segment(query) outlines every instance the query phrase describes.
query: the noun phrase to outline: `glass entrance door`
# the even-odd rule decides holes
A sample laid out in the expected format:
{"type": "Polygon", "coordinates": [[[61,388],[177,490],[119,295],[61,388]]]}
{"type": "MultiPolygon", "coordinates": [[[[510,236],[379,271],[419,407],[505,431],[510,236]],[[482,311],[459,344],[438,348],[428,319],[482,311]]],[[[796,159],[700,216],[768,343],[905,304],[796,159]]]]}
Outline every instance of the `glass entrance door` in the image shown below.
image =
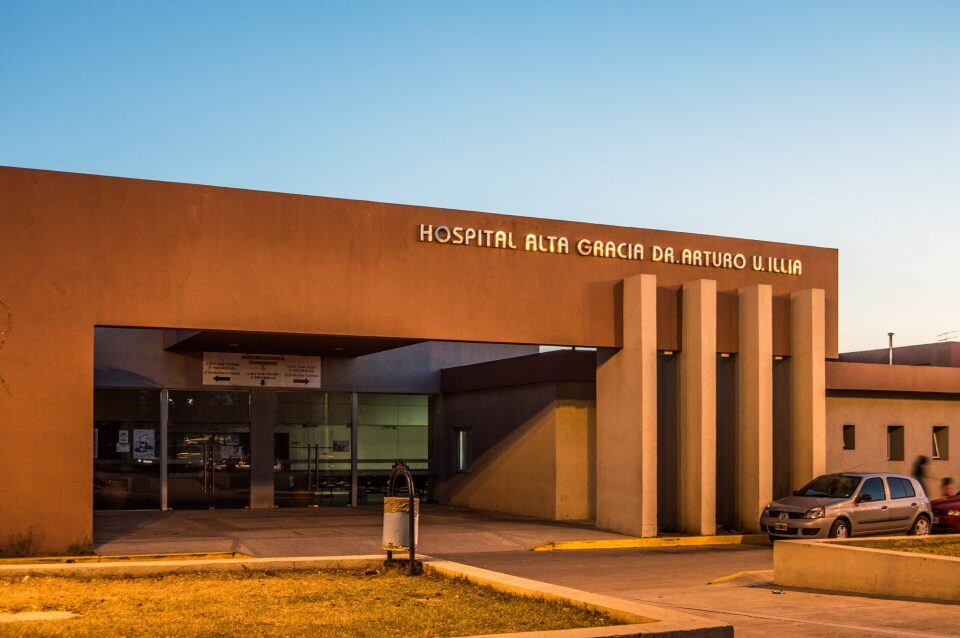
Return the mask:
{"type": "Polygon", "coordinates": [[[175,509],[222,508],[241,508],[250,505],[250,449],[249,394],[244,392],[184,391],[170,391],[167,444],[168,507],[175,509]]]}
{"type": "Polygon", "coordinates": [[[279,507],[300,507],[326,505],[348,505],[351,501],[351,398],[349,393],[327,392],[279,392],[278,396],[278,417],[274,435],[275,455],[275,504],[279,507]]]}
{"type": "Polygon", "coordinates": [[[169,507],[176,508],[246,507],[249,503],[249,433],[217,433],[171,432],[169,436],[171,453],[168,463],[169,507]]]}

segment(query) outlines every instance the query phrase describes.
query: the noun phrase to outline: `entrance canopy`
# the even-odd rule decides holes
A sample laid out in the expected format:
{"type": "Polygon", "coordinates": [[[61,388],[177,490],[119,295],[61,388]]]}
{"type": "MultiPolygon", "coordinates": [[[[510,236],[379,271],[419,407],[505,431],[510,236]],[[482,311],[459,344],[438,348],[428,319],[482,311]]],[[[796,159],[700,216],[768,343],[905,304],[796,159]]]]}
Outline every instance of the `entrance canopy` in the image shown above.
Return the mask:
{"type": "Polygon", "coordinates": [[[235,352],[255,354],[289,354],[315,356],[357,357],[407,346],[422,342],[422,340],[407,339],[326,335],[271,333],[234,331],[205,330],[201,331],[176,331],[174,336],[177,340],[165,349],[176,352],[235,352]]]}

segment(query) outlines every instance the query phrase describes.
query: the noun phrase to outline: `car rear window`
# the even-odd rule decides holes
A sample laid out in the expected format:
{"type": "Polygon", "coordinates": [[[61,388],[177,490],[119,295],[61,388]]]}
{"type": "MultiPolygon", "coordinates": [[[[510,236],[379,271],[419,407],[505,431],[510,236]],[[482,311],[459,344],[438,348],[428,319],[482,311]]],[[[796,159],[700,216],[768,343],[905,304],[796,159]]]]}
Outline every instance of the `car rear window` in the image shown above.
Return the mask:
{"type": "Polygon", "coordinates": [[[849,498],[852,494],[860,482],[860,477],[844,475],[825,475],[815,479],[796,493],[801,496],[841,498],[849,498]]]}
{"type": "Polygon", "coordinates": [[[908,479],[895,477],[887,477],[888,486],[890,491],[891,499],[906,498],[912,498],[916,496],[916,494],[912,484],[908,479]]]}

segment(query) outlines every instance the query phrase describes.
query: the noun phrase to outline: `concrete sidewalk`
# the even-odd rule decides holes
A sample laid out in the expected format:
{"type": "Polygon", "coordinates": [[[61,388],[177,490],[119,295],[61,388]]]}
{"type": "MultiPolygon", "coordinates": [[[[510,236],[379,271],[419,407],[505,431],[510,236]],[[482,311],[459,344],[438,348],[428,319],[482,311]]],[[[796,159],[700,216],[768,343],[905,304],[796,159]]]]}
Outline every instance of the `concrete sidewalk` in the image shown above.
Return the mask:
{"type": "Polygon", "coordinates": [[[960,606],[780,589],[772,584],[772,550],[766,547],[746,546],[718,546],[714,547],[550,552],[510,552],[449,555],[444,558],[502,572],[650,604],[661,605],[733,625],[738,638],[768,638],[775,636],[822,638],[829,636],[860,638],[883,636],[923,637],[960,636],[960,606]]]}
{"type": "MultiPolygon", "coordinates": [[[[94,546],[99,554],[131,554],[177,552],[240,552],[256,557],[336,555],[379,553],[382,528],[382,510],[375,508],[329,508],[261,510],[199,510],[122,512],[96,511],[94,546]]],[[[450,553],[474,553],[530,550],[536,546],[555,541],[593,539],[625,539],[630,537],[597,530],[589,525],[556,523],[512,516],[467,511],[428,504],[421,507],[420,548],[422,552],[438,556],[450,553]]]]}

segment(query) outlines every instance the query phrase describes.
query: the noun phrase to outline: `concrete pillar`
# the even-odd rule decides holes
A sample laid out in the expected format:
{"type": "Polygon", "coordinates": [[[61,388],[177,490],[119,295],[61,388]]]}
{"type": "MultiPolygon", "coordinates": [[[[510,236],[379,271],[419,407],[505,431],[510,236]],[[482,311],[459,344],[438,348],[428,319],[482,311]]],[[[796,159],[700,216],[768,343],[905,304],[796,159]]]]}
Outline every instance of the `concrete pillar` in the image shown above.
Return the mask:
{"type": "Polygon", "coordinates": [[[790,297],[791,313],[791,389],[792,489],[797,489],[814,477],[824,473],[826,468],[825,383],[825,319],[824,292],[821,288],[792,292],[790,297]]]}
{"type": "Polygon", "coordinates": [[[682,532],[703,535],[716,534],[716,309],[717,302],[716,282],[712,280],[698,280],[683,284],[680,374],[680,527],[682,532]]]}
{"type": "Polygon", "coordinates": [[[657,532],[657,412],[656,279],[655,275],[641,274],[623,280],[622,297],[622,348],[618,350],[599,350],[596,380],[597,423],[596,428],[596,525],[601,528],[642,536],[655,536],[657,532]]]}
{"type": "Polygon", "coordinates": [[[764,284],[741,287],[738,292],[738,334],[739,352],[737,356],[736,487],[737,527],[740,531],[759,532],[759,517],[763,508],[772,498],[773,389],[772,384],[772,286],[764,284]]]}
{"type": "Polygon", "coordinates": [[[250,416],[251,436],[250,507],[270,509],[274,508],[274,465],[275,461],[274,440],[274,429],[277,416],[277,399],[276,392],[268,390],[252,390],[251,395],[250,416]]]}

